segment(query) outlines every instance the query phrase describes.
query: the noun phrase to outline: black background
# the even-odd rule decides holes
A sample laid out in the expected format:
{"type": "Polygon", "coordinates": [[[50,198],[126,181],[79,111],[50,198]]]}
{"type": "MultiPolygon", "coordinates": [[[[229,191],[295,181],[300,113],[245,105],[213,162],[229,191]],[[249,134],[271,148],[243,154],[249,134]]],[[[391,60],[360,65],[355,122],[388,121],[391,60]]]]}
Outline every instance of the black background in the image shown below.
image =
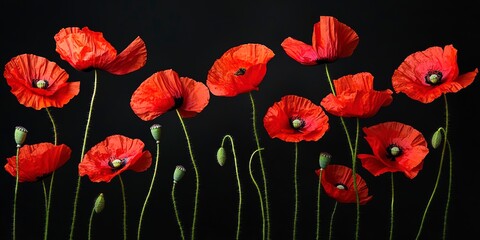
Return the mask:
{"type": "MultiPolygon", "coordinates": [[[[120,1],[1,1],[1,18],[0,59],[2,67],[13,57],[25,53],[40,55],[58,64],[70,74],[70,81],[81,81],[81,93],[61,109],[51,109],[57,125],[59,141],[73,149],[71,160],[56,172],[50,218],[49,239],[68,239],[78,165],[89,103],[92,92],[94,73],[76,71],[55,52],[54,35],[63,27],[88,27],[92,30],[102,32],[107,40],[120,52],[138,35],[146,42],[148,57],[146,65],[137,71],[122,77],[100,72],[87,149],[114,133],[144,140],[147,149],[155,156],[156,146],[148,128],[155,123],[163,125],[157,176],[144,218],[142,230],[143,239],[180,239],[170,196],[173,170],[179,163],[187,167],[187,173],[176,189],[176,197],[181,218],[188,238],[191,225],[194,190],[194,176],[183,131],[175,112],[169,112],[150,122],[144,122],[134,114],[129,105],[131,95],[141,82],[157,71],[173,68],[179,74],[205,83],[207,74],[214,61],[230,48],[245,43],[261,43],[273,50],[276,55],[269,63],[267,73],[258,91],[252,92],[257,108],[257,123],[265,161],[271,203],[272,239],[289,239],[292,233],[294,144],[268,138],[262,120],[267,108],[286,94],[297,94],[318,103],[329,91],[323,66],[304,67],[287,56],[279,44],[288,36],[310,43],[313,27],[321,15],[331,15],[353,28],[360,37],[360,42],[353,55],[329,65],[331,78],[366,71],[375,75],[374,87],[378,90],[391,89],[391,77],[394,71],[409,54],[434,46],[454,45],[458,50],[458,62],[461,74],[479,68],[480,36],[478,29],[478,14],[473,1],[460,0],[443,3],[436,1],[397,1],[393,4],[387,1],[265,1],[120,1]]],[[[198,116],[185,120],[200,174],[200,196],[196,239],[233,239],[235,235],[238,197],[234,165],[231,154],[222,168],[216,163],[215,154],[223,136],[228,133],[234,138],[242,187],[243,199],[241,239],[261,239],[261,216],[256,190],[249,176],[248,165],[249,156],[255,148],[251,118],[251,106],[248,93],[232,98],[211,96],[210,103],[198,116]]],[[[478,79],[472,85],[455,94],[447,94],[450,117],[450,139],[453,149],[453,189],[449,218],[448,239],[479,235],[477,188],[478,170],[478,79]]],[[[319,142],[300,142],[299,147],[298,182],[300,203],[297,239],[315,239],[317,181],[314,170],[318,168],[318,153],[327,151],[334,155],[332,163],[351,166],[346,139],[338,118],[330,116],[331,128],[319,142]]],[[[395,220],[394,239],[414,239],[426,204],[433,188],[439,165],[439,150],[432,150],[425,160],[424,168],[413,181],[400,174],[395,174],[395,220]]],[[[85,176],[82,180],[76,223],[75,239],[86,239],[89,215],[95,198],[101,191],[106,195],[105,211],[94,216],[92,230],[94,239],[122,239],[122,206],[120,186],[117,177],[109,183],[92,183],[85,176]]],[[[15,155],[14,126],[21,125],[29,130],[26,145],[53,140],[53,133],[47,113],[20,105],[3,80],[0,85],[0,98],[2,113],[0,129],[0,154],[3,159],[15,155]]],[[[360,120],[363,127],[386,121],[398,121],[411,125],[423,133],[428,140],[438,127],[444,126],[445,108],[442,97],[427,105],[410,99],[403,94],[393,94],[394,101],[372,118],[360,120]]],[[[374,200],[361,207],[360,239],[388,239],[390,208],[390,175],[373,176],[360,166],[357,171],[367,182],[374,200]]],[[[43,239],[44,209],[42,183],[20,183],[18,192],[17,215],[17,239],[43,239]]],[[[136,238],[138,218],[154,170],[153,166],[144,173],[126,172],[122,175],[127,196],[128,238],[136,238]]],[[[422,239],[440,239],[444,208],[446,199],[448,159],[446,159],[437,193],[429,210],[422,235],[422,239]]],[[[0,170],[0,239],[11,239],[12,207],[15,178],[0,170]]],[[[334,239],[352,239],[354,234],[355,204],[338,204],[333,231],[334,239]]],[[[321,228],[322,238],[327,238],[329,218],[335,202],[323,194],[321,228]]],[[[358,153],[372,153],[362,136],[358,153]]],[[[253,164],[256,180],[261,183],[257,158],[253,164]]],[[[354,119],[346,119],[352,132],[354,119]]]]}

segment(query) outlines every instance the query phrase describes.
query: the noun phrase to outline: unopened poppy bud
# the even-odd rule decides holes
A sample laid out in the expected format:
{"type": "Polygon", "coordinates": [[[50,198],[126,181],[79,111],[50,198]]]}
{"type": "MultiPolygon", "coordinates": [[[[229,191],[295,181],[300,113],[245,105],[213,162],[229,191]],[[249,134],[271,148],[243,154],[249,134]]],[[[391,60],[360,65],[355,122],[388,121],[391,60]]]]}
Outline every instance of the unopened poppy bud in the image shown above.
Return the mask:
{"type": "Polygon", "coordinates": [[[14,135],[15,141],[17,145],[17,147],[21,147],[25,141],[26,137],[28,132],[27,129],[21,126],[17,126],[16,128],[15,126],[15,131],[14,135]]]}
{"type": "Polygon", "coordinates": [[[96,199],[94,205],[94,211],[97,213],[99,213],[104,209],[105,205],[105,201],[103,193],[100,193],[96,199]]]}
{"type": "Polygon", "coordinates": [[[225,164],[226,158],[226,154],[225,149],[224,147],[220,147],[217,151],[217,161],[221,167],[222,166],[225,164]]]}
{"type": "Polygon", "coordinates": [[[155,124],[150,127],[151,133],[153,137],[157,143],[160,141],[161,129],[161,125],[159,124],[155,124]]]}
{"type": "Polygon", "coordinates": [[[319,164],[321,169],[325,169],[330,162],[332,157],[331,154],[330,154],[326,152],[321,152],[319,158],[319,164]]]}
{"type": "Polygon", "coordinates": [[[439,147],[442,142],[443,134],[442,135],[442,130],[440,127],[433,135],[431,139],[431,143],[433,148],[435,149],[439,147]]]}
{"type": "Polygon", "coordinates": [[[176,183],[180,181],[183,177],[186,171],[186,170],[183,166],[179,165],[177,165],[174,172],[173,177],[173,182],[176,183]]]}

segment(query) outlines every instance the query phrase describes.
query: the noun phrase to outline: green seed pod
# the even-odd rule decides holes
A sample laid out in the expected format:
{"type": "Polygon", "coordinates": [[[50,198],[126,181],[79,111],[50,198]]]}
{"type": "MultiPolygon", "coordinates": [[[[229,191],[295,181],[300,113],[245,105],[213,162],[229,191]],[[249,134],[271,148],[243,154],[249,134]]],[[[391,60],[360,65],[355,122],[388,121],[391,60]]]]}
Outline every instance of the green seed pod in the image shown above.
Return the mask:
{"type": "Polygon", "coordinates": [[[438,148],[442,142],[443,137],[442,130],[440,127],[433,135],[431,139],[431,144],[434,149],[438,148]]]}
{"type": "Polygon", "coordinates": [[[157,143],[160,141],[161,129],[161,125],[159,124],[155,124],[150,127],[150,130],[153,137],[157,143]]]}
{"type": "Polygon", "coordinates": [[[97,214],[101,212],[104,209],[105,205],[105,201],[103,193],[100,193],[96,199],[94,205],[94,210],[97,214]]]}
{"type": "Polygon", "coordinates": [[[220,147],[217,151],[217,161],[221,167],[222,166],[225,164],[226,160],[226,154],[225,149],[224,147],[220,147]]]}
{"type": "Polygon", "coordinates": [[[15,126],[14,138],[17,145],[17,147],[21,147],[25,141],[28,132],[27,129],[21,126],[17,126],[16,128],[15,126]]]}
{"type": "Polygon", "coordinates": [[[180,181],[183,177],[186,171],[186,169],[181,165],[177,165],[174,172],[173,177],[173,182],[176,183],[180,181]]]}
{"type": "Polygon", "coordinates": [[[331,154],[330,154],[326,152],[322,152],[321,154],[320,152],[319,160],[319,164],[321,169],[323,169],[327,167],[327,166],[330,162],[332,157],[331,154]]]}

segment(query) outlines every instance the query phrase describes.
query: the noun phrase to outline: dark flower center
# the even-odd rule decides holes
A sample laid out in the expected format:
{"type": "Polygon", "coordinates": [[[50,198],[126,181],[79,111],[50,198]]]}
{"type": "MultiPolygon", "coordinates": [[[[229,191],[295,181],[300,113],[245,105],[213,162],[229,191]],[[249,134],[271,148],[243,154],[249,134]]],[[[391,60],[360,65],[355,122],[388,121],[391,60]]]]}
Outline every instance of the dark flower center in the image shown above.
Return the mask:
{"type": "Polygon", "coordinates": [[[343,185],[345,184],[337,183],[336,186],[337,189],[344,190],[348,190],[347,186],[343,185]]]}
{"type": "Polygon", "coordinates": [[[442,78],[443,76],[442,72],[441,72],[437,70],[430,70],[425,77],[426,84],[427,83],[431,85],[437,85],[441,83],[442,82],[442,78]]]}
{"type": "Polygon", "coordinates": [[[120,169],[124,166],[125,166],[126,162],[126,159],[121,159],[113,158],[109,160],[108,165],[113,169],[111,170],[116,171],[120,169]]]}
{"type": "Polygon", "coordinates": [[[305,121],[299,117],[292,117],[290,120],[290,126],[294,129],[299,131],[301,129],[305,126],[305,121]]]}
{"type": "Polygon", "coordinates": [[[181,97],[179,98],[175,98],[174,101],[175,102],[174,106],[170,109],[169,108],[169,112],[170,110],[174,110],[180,108],[181,105],[182,107],[183,102],[183,98],[181,97]]]}
{"type": "Polygon", "coordinates": [[[399,156],[403,153],[402,149],[397,145],[396,144],[392,144],[388,146],[386,150],[387,152],[387,158],[389,158],[393,161],[395,161],[395,158],[399,156]]]}
{"type": "Polygon", "coordinates": [[[239,76],[240,75],[244,75],[246,73],[246,69],[244,68],[239,68],[234,74],[234,75],[239,76]]]}
{"type": "Polygon", "coordinates": [[[35,79],[32,82],[32,87],[37,88],[44,89],[48,88],[49,84],[47,80],[35,79]]]}

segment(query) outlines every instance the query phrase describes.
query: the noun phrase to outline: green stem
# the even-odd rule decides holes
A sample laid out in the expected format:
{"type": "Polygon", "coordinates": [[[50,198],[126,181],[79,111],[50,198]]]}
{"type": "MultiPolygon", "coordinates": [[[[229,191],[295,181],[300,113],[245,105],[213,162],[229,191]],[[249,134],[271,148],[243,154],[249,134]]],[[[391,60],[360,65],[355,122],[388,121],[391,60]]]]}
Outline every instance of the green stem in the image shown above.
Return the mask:
{"type": "Polygon", "coordinates": [[[339,202],[335,202],[334,209],[333,207],[332,213],[330,218],[329,231],[329,240],[333,239],[332,238],[333,233],[333,229],[334,215],[335,215],[338,203],[339,202]]]}
{"type": "Polygon", "coordinates": [[[194,208],[192,224],[191,233],[191,239],[194,240],[195,238],[195,232],[196,222],[198,207],[199,184],[199,175],[196,163],[194,157],[190,140],[185,124],[181,115],[179,111],[177,110],[176,109],[177,115],[178,117],[182,126],[186,139],[192,164],[194,169],[195,175],[196,188],[195,193],[194,208]]]}
{"type": "Polygon", "coordinates": [[[175,191],[176,183],[174,182],[172,187],[171,196],[173,205],[176,218],[177,222],[181,235],[181,239],[184,240],[185,240],[184,230],[183,229],[182,225],[177,208],[175,197],[175,191]]]}
{"type": "Polygon", "coordinates": [[[447,199],[444,214],[443,230],[442,239],[445,240],[446,238],[447,223],[449,204],[450,206],[451,194],[452,188],[453,168],[453,159],[451,146],[448,140],[447,143],[449,151],[449,177],[448,188],[447,199]]]}
{"type": "MultiPolygon", "coordinates": [[[[49,189],[48,198],[45,200],[47,201],[46,208],[45,222],[44,231],[44,240],[48,239],[49,219],[50,208],[53,189],[53,184],[55,175],[55,171],[53,171],[51,175],[49,189]]],[[[50,111],[49,108],[45,108],[51,122],[54,135],[54,145],[57,145],[58,141],[57,136],[57,130],[55,122],[53,116],[50,111]]]]}
{"type": "Polygon", "coordinates": [[[251,163],[252,165],[252,160],[255,153],[259,152],[264,149],[262,147],[261,149],[257,149],[251,154],[249,162],[249,171],[250,177],[255,186],[256,187],[260,203],[262,219],[262,240],[265,240],[266,235],[265,230],[265,226],[266,224],[264,206],[262,195],[260,188],[255,179],[253,175],[252,168],[251,163]]]}
{"type": "MultiPolygon", "coordinates": [[[[270,239],[270,221],[269,202],[268,191],[266,174],[264,166],[263,158],[261,152],[261,151],[258,152],[259,158],[261,171],[262,175],[263,183],[264,196],[265,206],[266,228],[267,239],[270,239]]],[[[252,122],[253,130],[257,147],[257,150],[261,149],[258,133],[256,125],[256,113],[255,104],[252,93],[250,92],[249,91],[250,102],[251,100],[252,112],[252,122]]]]}
{"type": "Polygon", "coordinates": [[[153,187],[157,171],[159,156],[159,141],[157,141],[156,144],[157,151],[156,156],[154,171],[150,185],[149,189],[142,208],[138,226],[137,233],[137,239],[140,239],[141,227],[145,209],[153,187]]]}
{"type": "Polygon", "coordinates": [[[445,131],[444,132],[444,138],[441,155],[438,172],[434,187],[422,216],[422,219],[415,239],[419,239],[424,223],[428,210],[435,194],[438,186],[441,175],[441,172],[445,155],[445,154],[447,143],[448,136],[449,118],[448,104],[447,99],[445,94],[444,93],[445,111],[445,128],[441,130],[445,131]]]}
{"type": "Polygon", "coordinates": [[[394,219],[394,190],[395,192],[394,185],[394,177],[393,172],[390,174],[391,178],[391,196],[390,213],[390,230],[389,239],[391,240],[393,239],[393,235],[394,219]]]}
{"type": "Polygon", "coordinates": [[[298,218],[297,220],[298,212],[298,187],[297,178],[298,158],[298,143],[296,142],[294,143],[295,149],[294,168],[294,190],[295,194],[294,203],[294,212],[293,231],[292,239],[296,239],[296,232],[297,224],[298,218]]]}
{"type": "MultiPolygon", "coordinates": [[[[93,110],[93,106],[97,89],[97,80],[98,82],[97,74],[97,70],[94,70],[95,73],[93,89],[91,100],[90,102],[88,116],[84,134],[82,147],[80,159],[80,163],[82,161],[85,153],[86,145],[91,118],[93,110]]],[[[76,186],[73,208],[72,222],[71,223],[69,239],[72,240],[74,235],[74,229],[76,217],[77,207],[81,182],[81,177],[82,176],[78,175],[76,186]]]]}
{"type": "Polygon", "coordinates": [[[14,191],[13,210],[13,214],[12,233],[12,239],[15,240],[16,238],[16,211],[18,187],[19,179],[19,152],[20,146],[17,146],[16,153],[16,167],[15,186],[14,191]]]}
{"type": "Polygon", "coordinates": [[[323,170],[324,169],[320,168],[319,177],[319,182],[317,192],[317,212],[316,229],[316,240],[319,240],[320,238],[320,206],[321,188],[321,182],[323,170]]]}
{"type": "Polygon", "coordinates": [[[95,206],[94,206],[91,212],[89,220],[88,231],[88,240],[91,240],[91,230],[92,226],[93,218],[95,211],[95,206]]]}
{"type": "Polygon", "coordinates": [[[126,201],[126,197],[124,184],[122,179],[120,175],[118,175],[119,180],[121,187],[122,194],[123,206],[123,239],[126,240],[127,238],[127,221],[126,214],[127,216],[126,201]]]}
{"type": "Polygon", "coordinates": [[[236,153],[233,139],[230,135],[226,135],[222,140],[222,142],[221,146],[223,147],[224,143],[225,140],[229,138],[232,149],[232,153],[234,158],[235,171],[239,196],[238,208],[237,213],[237,221],[236,238],[237,240],[240,238],[241,220],[242,199],[242,190],[239,175],[236,153]]]}

